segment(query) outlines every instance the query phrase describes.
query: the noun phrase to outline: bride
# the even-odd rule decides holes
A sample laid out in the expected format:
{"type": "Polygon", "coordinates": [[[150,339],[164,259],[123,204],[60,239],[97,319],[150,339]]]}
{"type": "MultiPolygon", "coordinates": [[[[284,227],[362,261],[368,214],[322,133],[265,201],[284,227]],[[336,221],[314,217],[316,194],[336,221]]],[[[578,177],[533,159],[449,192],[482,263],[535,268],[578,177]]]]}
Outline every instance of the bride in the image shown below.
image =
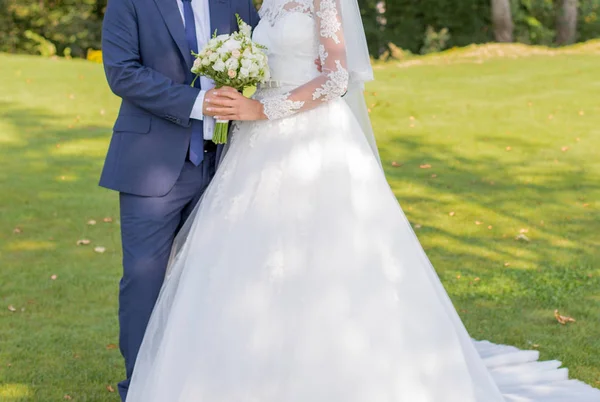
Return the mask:
{"type": "Polygon", "coordinates": [[[362,93],[362,84],[373,77],[356,0],[265,0],[253,39],[267,47],[273,81],[260,87],[253,99],[247,99],[227,88],[220,90],[229,100],[213,102],[213,110],[223,119],[236,120],[229,146],[212,184],[175,244],[167,277],[140,350],[127,402],[472,402],[527,401],[585,402],[600,401],[600,391],[569,378],[558,361],[537,362],[538,353],[471,340],[385,179],[379,161],[362,93]],[[319,55],[324,72],[316,70],[313,60],[319,55]]]}

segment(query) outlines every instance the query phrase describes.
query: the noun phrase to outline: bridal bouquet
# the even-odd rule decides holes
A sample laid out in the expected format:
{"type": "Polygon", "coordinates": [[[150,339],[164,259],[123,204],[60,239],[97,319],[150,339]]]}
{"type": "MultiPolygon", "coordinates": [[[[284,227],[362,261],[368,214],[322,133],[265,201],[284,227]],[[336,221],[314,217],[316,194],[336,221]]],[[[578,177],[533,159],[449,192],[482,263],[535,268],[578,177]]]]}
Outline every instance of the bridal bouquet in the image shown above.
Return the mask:
{"type": "MultiPolygon", "coordinates": [[[[196,74],[192,86],[199,76],[204,76],[213,80],[217,88],[228,86],[241,91],[248,87],[263,83],[270,79],[267,57],[265,53],[266,48],[252,41],[251,36],[251,27],[247,24],[236,14],[239,30],[231,34],[217,35],[216,31],[212,38],[198,54],[193,53],[195,60],[191,72],[196,74]]],[[[213,138],[213,143],[222,144],[227,143],[228,121],[217,121],[213,138]]]]}

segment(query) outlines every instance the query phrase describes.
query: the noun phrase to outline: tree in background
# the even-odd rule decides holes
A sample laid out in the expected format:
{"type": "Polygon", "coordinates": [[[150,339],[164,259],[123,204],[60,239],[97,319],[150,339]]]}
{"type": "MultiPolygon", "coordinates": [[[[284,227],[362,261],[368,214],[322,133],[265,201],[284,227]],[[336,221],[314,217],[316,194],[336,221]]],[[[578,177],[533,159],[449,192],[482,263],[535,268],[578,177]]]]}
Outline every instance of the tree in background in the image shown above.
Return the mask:
{"type": "MultiPolygon", "coordinates": [[[[358,0],[371,54],[375,57],[381,56],[396,57],[412,53],[425,53],[473,44],[486,43],[495,40],[501,42],[515,42],[548,46],[570,44],[577,40],[583,41],[600,37],[600,0],[358,0]]],[[[0,52],[85,57],[89,49],[100,49],[101,24],[107,0],[0,0],[0,52]]],[[[254,0],[257,5],[263,0],[254,0]]]]}
{"type": "Polygon", "coordinates": [[[52,56],[52,50],[59,55],[85,57],[89,48],[99,48],[100,44],[101,26],[106,0],[41,0],[33,1],[11,0],[0,0],[0,51],[23,53],[43,54],[47,56],[52,56]]]}
{"type": "Polygon", "coordinates": [[[384,43],[392,43],[401,48],[416,53],[429,48],[426,44],[428,40],[427,32],[440,34],[446,27],[448,38],[443,49],[450,47],[489,42],[492,38],[491,32],[490,9],[490,0],[385,0],[385,12],[386,26],[382,35],[384,43]]]}
{"type": "Polygon", "coordinates": [[[578,10],[578,0],[559,0],[557,13],[556,34],[556,42],[560,45],[567,45],[575,42],[577,34],[578,10]]]}
{"type": "Polygon", "coordinates": [[[491,0],[492,18],[494,37],[497,42],[513,42],[514,38],[514,26],[511,9],[511,5],[509,0],[491,0]]]}

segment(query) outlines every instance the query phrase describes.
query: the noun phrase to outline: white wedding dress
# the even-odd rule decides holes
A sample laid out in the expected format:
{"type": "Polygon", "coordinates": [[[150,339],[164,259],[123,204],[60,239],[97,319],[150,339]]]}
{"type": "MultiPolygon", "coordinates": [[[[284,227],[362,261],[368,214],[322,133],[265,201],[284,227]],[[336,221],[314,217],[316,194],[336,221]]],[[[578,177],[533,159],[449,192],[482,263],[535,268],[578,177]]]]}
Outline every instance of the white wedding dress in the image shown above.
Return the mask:
{"type": "Polygon", "coordinates": [[[282,0],[265,0],[253,39],[267,46],[273,82],[257,91],[256,98],[261,100],[270,120],[236,123],[226,154],[187,231],[185,242],[175,250],[165,283],[140,350],[127,402],[498,402],[502,401],[599,402],[600,391],[569,377],[558,361],[538,362],[538,352],[471,340],[399,205],[358,122],[342,96],[350,79],[345,67],[344,40],[335,0],[303,0],[289,4],[282,0]],[[325,71],[319,73],[312,62],[320,54],[325,71]]]}

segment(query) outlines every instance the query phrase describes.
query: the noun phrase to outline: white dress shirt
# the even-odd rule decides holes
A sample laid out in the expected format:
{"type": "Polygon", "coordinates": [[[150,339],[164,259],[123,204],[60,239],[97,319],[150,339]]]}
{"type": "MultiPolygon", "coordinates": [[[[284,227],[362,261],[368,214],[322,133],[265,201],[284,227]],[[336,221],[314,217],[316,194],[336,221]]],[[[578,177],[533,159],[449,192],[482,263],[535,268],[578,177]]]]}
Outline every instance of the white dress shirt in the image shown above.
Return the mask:
{"type": "MultiPolygon", "coordinates": [[[[196,26],[196,31],[198,46],[198,51],[202,50],[211,37],[209,0],[192,0],[191,4],[194,11],[194,15],[196,26]]],[[[199,95],[195,102],[191,113],[190,118],[198,120],[204,120],[204,130],[203,137],[207,140],[212,140],[214,129],[214,118],[203,115],[203,105],[206,92],[214,87],[214,82],[206,77],[202,76],[200,78],[201,90],[199,95]]],[[[184,10],[182,0],[176,0],[183,20],[185,26],[184,10]]]]}

